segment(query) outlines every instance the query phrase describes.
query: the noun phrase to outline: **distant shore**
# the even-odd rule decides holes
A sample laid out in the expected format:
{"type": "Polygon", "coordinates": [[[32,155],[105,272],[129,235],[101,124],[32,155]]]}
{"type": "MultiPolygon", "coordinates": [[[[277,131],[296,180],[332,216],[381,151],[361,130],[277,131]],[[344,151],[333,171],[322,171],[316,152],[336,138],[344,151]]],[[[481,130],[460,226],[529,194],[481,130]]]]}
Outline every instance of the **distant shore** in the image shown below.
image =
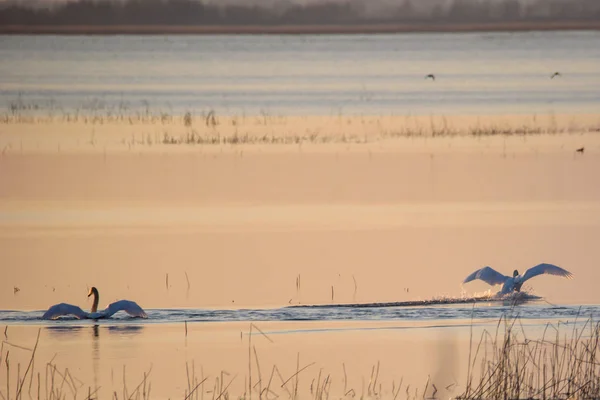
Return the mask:
{"type": "Polygon", "coordinates": [[[538,31],[567,30],[600,30],[600,21],[571,21],[537,22],[520,22],[445,24],[434,24],[430,23],[416,24],[369,24],[335,25],[331,24],[315,25],[218,25],[211,26],[203,25],[9,25],[0,25],[0,34],[38,34],[83,35],[162,34],[306,34],[362,34],[438,32],[487,32],[538,31]]]}
{"type": "Polygon", "coordinates": [[[127,153],[133,150],[146,153],[213,151],[219,153],[223,151],[254,153],[296,151],[301,147],[304,151],[331,152],[365,151],[420,152],[425,142],[427,151],[456,152],[462,145],[468,150],[474,146],[498,154],[505,153],[507,144],[515,143],[512,151],[530,151],[531,146],[539,141],[535,148],[561,152],[565,148],[570,152],[584,145],[590,148],[600,148],[600,114],[591,114],[495,115],[412,116],[408,115],[370,116],[335,115],[327,116],[270,116],[266,115],[246,116],[217,116],[141,115],[105,116],[69,115],[49,117],[9,116],[0,117],[0,152],[4,155],[11,153],[94,153],[100,150],[110,153],[127,153]],[[435,137],[437,141],[427,141],[435,137]]]}

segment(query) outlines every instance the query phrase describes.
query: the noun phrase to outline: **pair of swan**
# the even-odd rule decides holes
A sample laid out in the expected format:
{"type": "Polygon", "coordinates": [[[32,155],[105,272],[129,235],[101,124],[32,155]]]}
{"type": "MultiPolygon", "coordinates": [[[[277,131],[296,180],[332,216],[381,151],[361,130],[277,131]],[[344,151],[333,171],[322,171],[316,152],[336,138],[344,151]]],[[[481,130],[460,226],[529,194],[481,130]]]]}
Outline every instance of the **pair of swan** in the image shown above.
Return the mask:
{"type": "Polygon", "coordinates": [[[536,276],[544,274],[559,276],[570,279],[574,276],[568,271],[555,265],[546,263],[542,263],[528,269],[523,275],[519,274],[518,270],[514,270],[512,277],[504,275],[487,266],[476,271],[466,277],[463,283],[467,283],[477,279],[481,280],[493,286],[498,285],[502,285],[502,289],[496,295],[505,295],[514,292],[520,292],[523,283],[536,276]]]}
{"type": "MultiPolygon", "coordinates": [[[[498,285],[502,285],[501,289],[496,295],[504,295],[516,292],[520,292],[522,285],[528,280],[536,276],[544,274],[559,276],[569,279],[573,277],[572,273],[555,265],[545,263],[541,263],[529,269],[522,275],[519,274],[518,270],[514,270],[512,277],[504,275],[500,273],[488,266],[477,270],[465,278],[463,283],[467,283],[477,279],[481,280],[493,286],[498,285]]],[[[108,318],[120,311],[124,311],[133,317],[144,318],[148,318],[146,313],[137,303],[127,300],[119,300],[108,305],[104,311],[97,311],[99,296],[98,290],[93,286],[88,293],[88,297],[93,295],[94,299],[91,312],[85,312],[80,307],[66,303],[62,303],[51,306],[44,314],[42,318],[53,320],[63,316],[71,315],[79,319],[97,319],[108,318]]]]}
{"type": "Polygon", "coordinates": [[[77,306],[65,303],[60,303],[52,306],[46,311],[42,317],[43,319],[52,320],[56,319],[62,316],[73,316],[79,319],[98,319],[109,318],[116,313],[120,311],[124,311],[133,317],[144,318],[148,318],[148,317],[144,310],[135,302],[127,300],[119,300],[108,305],[105,310],[101,311],[97,310],[99,299],[99,294],[96,287],[91,287],[87,297],[94,296],[93,304],[90,313],[86,312],[77,306]]]}

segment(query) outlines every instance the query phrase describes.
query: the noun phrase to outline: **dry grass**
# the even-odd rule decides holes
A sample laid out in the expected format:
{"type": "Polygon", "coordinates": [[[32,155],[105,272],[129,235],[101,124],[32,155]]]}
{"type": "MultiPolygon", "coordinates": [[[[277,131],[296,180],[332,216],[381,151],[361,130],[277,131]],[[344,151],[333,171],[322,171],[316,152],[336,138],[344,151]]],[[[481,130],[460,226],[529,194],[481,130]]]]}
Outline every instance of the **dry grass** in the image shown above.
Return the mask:
{"type": "MultiPolygon", "coordinates": [[[[4,340],[0,348],[0,374],[6,377],[6,388],[0,388],[0,399],[5,400],[37,399],[54,400],[83,398],[89,400],[98,399],[100,387],[93,388],[86,385],[72,374],[68,368],[59,369],[53,359],[46,363],[43,370],[43,374],[39,371],[35,372],[35,357],[41,331],[40,327],[34,347],[30,348],[10,343],[8,340],[4,340]],[[26,369],[21,376],[21,363],[16,364],[16,376],[11,360],[10,347],[23,351],[27,351],[31,353],[26,369]],[[6,372],[2,371],[4,366],[6,372]]],[[[151,369],[143,374],[143,378],[135,387],[133,391],[129,391],[127,386],[126,367],[123,366],[123,384],[121,393],[113,392],[110,397],[115,400],[122,399],[145,400],[150,398],[151,386],[149,379],[151,369]]],[[[7,337],[5,329],[5,339],[7,337]]]]}
{"type": "MultiPolygon", "coordinates": [[[[16,377],[11,361],[10,351],[3,352],[1,359],[5,368],[6,384],[5,388],[0,389],[0,398],[4,400],[19,400],[24,398],[35,399],[71,399],[83,398],[89,400],[99,398],[100,387],[93,389],[72,375],[68,368],[60,370],[52,360],[45,365],[44,376],[38,371],[35,375],[32,368],[35,358],[35,349],[38,344],[36,340],[36,347],[32,349],[22,347],[19,349],[33,352],[25,373],[21,377],[21,363],[17,365],[16,377]]],[[[221,372],[221,379],[215,378],[215,391],[205,391],[204,385],[208,378],[203,378],[199,382],[192,363],[191,375],[186,363],[188,387],[185,393],[184,399],[198,399],[199,393],[213,393],[213,400],[217,400],[221,398],[229,398],[227,390],[232,381],[223,386],[225,372],[221,372]],[[215,397],[216,389],[220,389],[220,394],[215,397]]],[[[143,374],[143,378],[135,387],[133,391],[128,391],[126,368],[123,367],[123,382],[121,392],[113,391],[109,397],[116,400],[121,399],[150,399],[151,385],[149,378],[151,370],[143,374]]]]}
{"type": "Polygon", "coordinates": [[[469,372],[465,390],[458,398],[466,399],[600,399],[600,323],[594,322],[590,317],[581,328],[577,328],[577,320],[573,325],[570,337],[563,334],[557,326],[548,323],[541,338],[533,340],[527,338],[525,331],[518,318],[510,319],[499,320],[494,337],[485,330],[476,348],[475,355],[469,362],[469,372]],[[504,329],[502,336],[498,337],[502,325],[504,329]],[[475,373],[478,363],[481,369],[475,373]]]}
{"type": "MultiPolygon", "coordinates": [[[[479,342],[473,348],[474,356],[469,355],[469,368],[465,389],[456,399],[600,399],[600,324],[590,319],[581,324],[574,323],[569,337],[553,324],[548,324],[541,338],[533,340],[528,339],[518,317],[510,319],[506,317],[499,320],[494,336],[485,330],[479,342]]],[[[294,371],[285,375],[276,364],[265,370],[261,364],[254,338],[272,342],[271,338],[252,323],[247,333],[248,362],[243,394],[233,395],[229,388],[239,377],[222,370],[217,376],[205,376],[203,368],[197,369],[194,362],[186,363],[186,387],[183,398],[198,400],[261,399],[272,400],[282,397],[293,400],[310,395],[315,400],[338,398],[383,399],[387,398],[426,399],[446,398],[453,395],[454,384],[444,388],[427,377],[424,386],[413,388],[409,385],[403,386],[403,381],[380,382],[380,363],[373,365],[368,379],[353,383],[348,381],[346,365],[342,364],[343,380],[311,362],[302,362],[299,352],[296,357],[294,371]]],[[[100,388],[87,387],[67,369],[59,370],[52,360],[46,364],[43,373],[35,372],[35,357],[40,333],[32,349],[4,342],[0,350],[1,372],[6,378],[6,387],[0,388],[0,398],[4,400],[28,398],[33,399],[99,398],[100,388]],[[10,345],[31,353],[30,360],[23,373],[20,363],[16,368],[11,364],[10,345]]],[[[126,367],[123,367],[123,385],[119,394],[115,390],[108,396],[114,399],[148,399],[151,393],[150,368],[131,392],[127,389],[126,367]]]]}
{"type": "MultiPolygon", "coordinates": [[[[468,125],[455,124],[457,118],[442,116],[363,116],[337,115],[305,129],[297,125],[297,119],[262,112],[255,116],[237,115],[220,116],[212,109],[202,111],[196,115],[188,110],[181,116],[170,112],[152,110],[147,102],[145,108],[131,110],[125,103],[110,107],[100,102],[92,102],[79,109],[66,111],[54,104],[29,103],[20,98],[10,103],[7,111],[0,116],[0,124],[10,125],[27,124],[81,124],[93,127],[118,125],[135,127],[136,132],[132,131],[130,140],[122,139],[124,145],[229,145],[293,145],[339,143],[346,144],[362,144],[397,138],[446,137],[463,136],[481,137],[492,136],[519,136],[573,133],[600,132],[600,119],[589,119],[585,122],[579,121],[576,115],[567,120],[558,121],[557,115],[538,116],[534,115],[529,118],[521,118],[523,122],[514,122],[483,119],[468,125]],[[393,123],[388,122],[389,117],[394,118],[393,123]]],[[[97,140],[93,133],[88,143],[94,145],[97,140]]]]}
{"type": "MultiPolygon", "coordinates": [[[[197,368],[195,362],[186,363],[185,388],[182,399],[203,400],[255,399],[264,400],[286,399],[295,400],[309,396],[315,400],[325,400],[331,397],[352,399],[356,398],[365,399],[397,398],[402,391],[408,400],[420,398],[419,389],[412,390],[410,386],[402,387],[402,379],[390,383],[391,387],[379,381],[380,364],[373,365],[367,387],[364,379],[354,387],[347,381],[346,366],[341,365],[344,373],[343,390],[338,378],[334,383],[333,374],[321,368],[317,370],[315,362],[303,362],[298,352],[295,361],[295,369],[286,373],[276,364],[265,370],[261,362],[255,342],[258,338],[272,343],[272,339],[254,324],[250,324],[246,337],[248,345],[248,362],[243,393],[231,394],[231,386],[239,377],[224,370],[213,376],[205,375],[203,367],[197,368]]],[[[0,399],[4,400],[39,399],[73,399],[82,398],[88,400],[109,397],[114,400],[123,399],[150,399],[152,386],[150,381],[151,369],[145,372],[132,391],[128,387],[127,368],[123,365],[122,386],[117,390],[99,387],[93,388],[75,377],[68,368],[60,370],[53,360],[46,363],[43,373],[35,372],[35,361],[40,329],[34,348],[17,345],[4,341],[0,350],[1,372],[6,379],[6,387],[0,388],[0,399]],[[29,362],[23,374],[20,362],[16,367],[16,374],[9,350],[5,351],[5,347],[11,346],[30,353],[29,362]]]]}

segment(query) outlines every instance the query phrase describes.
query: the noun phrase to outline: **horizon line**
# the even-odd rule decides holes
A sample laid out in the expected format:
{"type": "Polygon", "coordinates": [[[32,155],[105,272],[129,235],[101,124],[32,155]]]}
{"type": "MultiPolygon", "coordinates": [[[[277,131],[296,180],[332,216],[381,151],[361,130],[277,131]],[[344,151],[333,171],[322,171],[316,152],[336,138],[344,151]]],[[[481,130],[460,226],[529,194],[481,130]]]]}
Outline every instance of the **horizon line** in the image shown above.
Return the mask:
{"type": "Polygon", "coordinates": [[[478,32],[508,32],[541,31],[600,30],[600,21],[563,21],[543,22],[520,21],[516,22],[448,23],[410,23],[388,24],[367,23],[351,24],[323,24],[253,25],[247,24],[241,25],[181,25],[171,24],[152,25],[138,24],[116,25],[38,24],[19,25],[15,24],[4,25],[0,26],[0,34],[4,35],[15,34],[22,34],[43,35],[47,34],[72,35],[89,35],[188,34],[204,35],[219,34],[291,34],[374,34],[397,33],[455,33],[478,32]]]}

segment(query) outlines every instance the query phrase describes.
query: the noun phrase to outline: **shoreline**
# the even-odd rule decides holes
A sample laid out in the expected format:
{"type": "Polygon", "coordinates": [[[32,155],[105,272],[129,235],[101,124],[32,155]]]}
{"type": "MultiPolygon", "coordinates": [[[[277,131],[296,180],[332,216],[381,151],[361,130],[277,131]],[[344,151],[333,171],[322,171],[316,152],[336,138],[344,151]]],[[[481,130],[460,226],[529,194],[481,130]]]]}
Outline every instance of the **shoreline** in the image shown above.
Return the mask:
{"type": "Polygon", "coordinates": [[[484,150],[500,153],[530,151],[530,146],[536,144],[538,151],[574,151],[582,146],[593,149],[600,139],[600,114],[549,114],[545,115],[510,115],[404,116],[400,115],[382,116],[302,116],[171,116],[167,118],[138,116],[96,117],[79,116],[33,119],[24,118],[8,119],[0,122],[0,149],[2,156],[25,154],[73,154],[158,153],[220,153],[224,151],[234,153],[244,150],[262,153],[279,152],[334,152],[353,153],[357,151],[382,152],[446,152],[484,150]]]}
{"type": "Polygon", "coordinates": [[[247,34],[252,35],[341,34],[377,34],[410,33],[458,33],[481,32],[514,32],[537,31],[590,30],[596,31],[600,30],[600,21],[569,21],[535,22],[526,22],[461,23],[439,24],[432,23],[414,24],[364,24],[346,25],[340,24],[304,25],[233,25],[229,26],[217,25],[212,26],[156,25],[18,25],[8,25],[0,26],[0,35],[20,34],[39,35],[49,34],[66,35],[141,35],[182,34],[211,35],[247,34]]]}

